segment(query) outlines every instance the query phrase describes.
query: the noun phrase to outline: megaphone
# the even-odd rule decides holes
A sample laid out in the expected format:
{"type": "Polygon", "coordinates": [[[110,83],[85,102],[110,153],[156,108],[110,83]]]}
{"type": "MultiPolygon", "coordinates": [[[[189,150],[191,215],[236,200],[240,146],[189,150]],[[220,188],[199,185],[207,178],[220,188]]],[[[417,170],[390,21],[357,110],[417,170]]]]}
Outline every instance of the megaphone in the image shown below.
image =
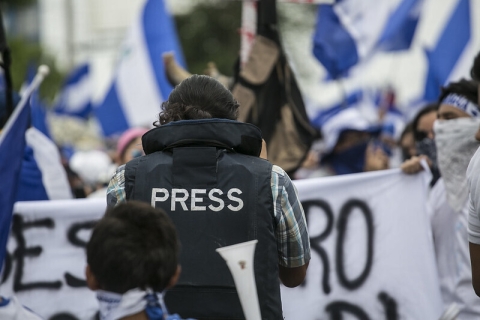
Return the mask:
{"type": "Polygon", "coordinates": [[[226,262],[230,271],[232,274],[246,320],[261,320],[261,316],[257,292],[255,280],[253,264],[255,248],[258,240],[255,240],[246,242],[216,249],[216,250],[226,262]]]}

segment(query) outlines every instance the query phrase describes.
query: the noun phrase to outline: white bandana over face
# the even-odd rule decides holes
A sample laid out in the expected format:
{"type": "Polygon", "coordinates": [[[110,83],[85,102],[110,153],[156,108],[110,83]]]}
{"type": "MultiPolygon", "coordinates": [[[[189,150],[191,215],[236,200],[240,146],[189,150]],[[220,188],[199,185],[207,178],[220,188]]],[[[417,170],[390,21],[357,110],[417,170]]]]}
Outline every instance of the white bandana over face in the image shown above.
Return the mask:
{"type": "Polygon", "coordinates": [[[480,143],[475,138],[475,134],[479,128],[480,124],[480,119],[472,118],[459,118],[451,120],[438,120],[434,122],[435,141],[437,149],[438,165],[445,184],[448,204],[457,212],[461,210],[465,204],[468,198],[468,191],[466,175],[466,171],[470,160],[478,148],[480,143]]]}
{"type": "Polygon", "coordinates": [[[165,306],[162,293],[158,293],[151,290],[144,291],[139,289],[134,289],[127,292],[123,295],[106,291],[100,290],[96,292],[100,308],[100,320],[116,320],[145,311],[150,320],[178,319],[175,314],[173,317],[168,316],[168,312],[165,306]]]}

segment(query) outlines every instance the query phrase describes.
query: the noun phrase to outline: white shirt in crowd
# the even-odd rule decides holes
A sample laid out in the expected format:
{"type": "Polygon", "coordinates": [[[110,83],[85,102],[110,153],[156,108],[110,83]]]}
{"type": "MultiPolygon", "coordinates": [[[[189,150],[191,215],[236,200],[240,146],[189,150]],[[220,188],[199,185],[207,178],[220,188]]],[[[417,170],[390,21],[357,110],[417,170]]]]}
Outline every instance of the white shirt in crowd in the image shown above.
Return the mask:
{"type": "Polygon", "coordinates": [[[468,238],[469,242],[480,245],[480,147],[474,155],[471,160],[467,169],[467,179],[469,190],[469,206],[468,227],[468,231],[469,235],[468,238]]]}
{"type": "Polygon", "coordinates": [[[429,210],[432,227],[437,264],[439,274],[442,297],[446,309],[451,303],[456,303],[459,308],[460,312],[457,318],[459,320],[480,319],[480,304],[476,295],[473,289],[472,282],[471,268],[468,244],[468,235],[467,220],[469,208],[468,201],[459,212],[454,211],[447,201],[443,178],[440,178],[432,189],[429,198],[429,210]]]}

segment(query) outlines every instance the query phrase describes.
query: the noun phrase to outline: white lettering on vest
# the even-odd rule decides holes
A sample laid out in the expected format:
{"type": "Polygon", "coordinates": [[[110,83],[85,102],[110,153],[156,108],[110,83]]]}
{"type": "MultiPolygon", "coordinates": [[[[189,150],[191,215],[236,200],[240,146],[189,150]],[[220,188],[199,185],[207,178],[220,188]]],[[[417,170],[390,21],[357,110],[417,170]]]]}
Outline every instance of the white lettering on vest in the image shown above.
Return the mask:
{"type": "Polygon", "coordinates": [[[152,191],[151,202],[151,206],[154,207],[155,207],[155,203],[158,201],[162,202],[167,200],[169,196],[169,193],[167,189],[163,188],[153,188],[152,191]],[[156,195],[159,193],[163,193],[163,196],[159,197],[156,195]]]}
{"type": "Polygon", "coordinates": [[[215,196],[214,197],[214,193],[216,193],[220,195],[224,194],[223,193],[220,189],[215,189],[215,188],[209,191],[209,199],[213,201],[218,202],[218,207],[214,207],[213,205],[209,205],[208,208],[211,210],[216,212],[221,211],[224,207],[224,202],[222,199],[215,196]]]}
{"type": "Polygon", "coordinates": [[[238,206],[235,207],[231,205],[231,204],[227,206],[230,210],[234,211],[238,211],[242,209],[244,204],[243,205],[243,201],[239,198],[233,196],[232,193],[238,193],[239,195],[243,193],[242,192],[240,189],[236,188],[233,188],[229,190],[227,195],[230,200],[238,203],[238,206]]]}
{"type": "Polygon", "coordinates": [[[175,206],[176,202],[180,202],[181,206],[184,211],[188,211],[187,205],[185,203],[188,198],[189,194],[187,190],[185,189],[172,189],[171,207],[171,211],[175,211],[175,206]],[[180,198],[180,197],[177,196],[178,193],[183,193],[184,196],[180,198]]]}
{"type": "MultiPolygon", "coordinates": [[[[171,206],[171,211],[175,211],[177,201],[181,206],[183,211],[207,211],[207,203],[205,203],[207,189],[193,189],[189,190],[185,189],[175,188],[170,191],[165,188],[152,188],[151,199],[151,204],[153,208],[159,202],[166,202],[170,196],[171,206]],[[187,202],[190,196],[190,210],[188,207],[187,202]]],[[[224,193],[221,189],[213,188],[208,193],[208,198],[210,201],[210,205],[208,205],[208,209],[215,212],[221,211],[225,209],[225,202],[220,196],[224,195],[224,193]]],[[[244,203],[242,199],[236,196],[244,193],[238,188],[232,188],[227,192],[227,196],[231,203],[226,207],[232,211],[239,211],[244,207],[244,203]]]]}
{"type": "Polygon", "coordinates": [[[197,194],[204,194],[206,193],[206,189],[192,189],[191,192],[191,210],[194,211],[206,211],[206,206],[197,206],[197,203],[202,203],[203,201],[203,197],[201,198],[196,198],[197,194]]]}

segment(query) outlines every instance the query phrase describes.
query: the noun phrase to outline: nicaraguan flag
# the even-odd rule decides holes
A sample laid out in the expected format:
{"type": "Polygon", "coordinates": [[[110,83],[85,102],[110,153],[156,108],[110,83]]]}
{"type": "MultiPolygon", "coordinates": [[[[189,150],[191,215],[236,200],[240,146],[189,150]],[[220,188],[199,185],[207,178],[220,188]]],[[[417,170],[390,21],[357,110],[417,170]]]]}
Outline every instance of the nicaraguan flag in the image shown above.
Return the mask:
{"type": "Polygon", "coordinates": [[[343,111],[357,104],[362,100],[364,95],[363,91],[359,90],[352,93],[346,97],[344,101],[329,107],[326,107],[320,110],[315,110],[315,114],[310,114],[311,122],[313,126],[320,130],[330,119],[335,117],[343,111]]]}
{"type": "Polygon", "coordinates": [[[25,134],[30,122],[30,111],[29,104],[23,99],[17,106],[5,125],[0,134],[0,227],[0,265],[2,265],[5,254],[7,240],[9,233],[13,207],[16,198],[16,194],[25,146],[25,134]]]}
{"type": "Polygon", "coordinates": [[[92,96],[93,90],[92,81],[89,64],[85,63],[74,69],[64,82],[62,90],[58,99],[54,107],[54,113],[61,114],[87,119],[92,111],[92,96]]]}
{"type": "Polygon", "coordinates": [[[56,145],[45,135],[35,127],[31,127],[25,132],[26,145],[21,168],[20,179],[17,190],[16,201],[56,200],[69,199],[73,198],[66,173],[61,161],[60,153],[56,145]]]}
{"type": "Polygon", "coordinates": [[[51,139],[51,137],[47,122],[46,115],[47,117],[47,112],[46,108],[40,99],[38,95],[38,91],[31,94],[32,95],[29,101],[31,109],[31,125],[39,131],[43,133],[47,138],[51,139]]]}
{"type": "Polygon", "coordinates": [[[168,96],[172,88],[166,77],[163,63],[162,54],[166,52],[174,52],[178,62],[183,60],[173,21],[166,9],[164,0],[147,0],[140,17],[131,28],[124,44],[122,53],[113,82],[104,99],[94,110],[105,135],[120,133],[131,127],[140,126],[150,126],[157,118],[161,104],[168,96]]]}
{"type": "Polygon", "coordinates": [[[421,12],[422,0],[342,0],[333,5],[320,5],[319,8],[314,43],[313,53],[326,69],[332,78],[336,78],[345,74],[350,68],[369,56],[376,50],[382,50],[391,51],[408,49],[412,41],[421,12]]]}
{"type": "MultiPolygon", "coordinates": [[[[31,93],[27,103],[27,108],[30,109],[30,128],[26,129],[25,136],[26,143],[22,161],[18,186],[16,190],[16,201],[51,200],[71,199],[72,196],[65,170],[61,162],[60,154],[50,135],[46,120],[46,115],[47,111],[40,99],[38,89],[31,93]]],[[[20,91],[22,95],[27,94],[27,87],[32,84],[36,71],[32,64],[28,69],[26,79],[20,91]]]]}
{"type": "Polygon", "coordinates": [[[456,68],[464,68],[458,73],[467,79],[470,67],[473,63],[473,59],[478,49],[465,54],[469,43],[474,40],[472,36],[471,7],[470,0],[458,0],[458,1],[445,25],[441,34],[434,48],[426,50],[428,62],[428,71],[425,86],[425,90],[424,101],[436,101],[440,94],[440,88],[452,79],[452,74],[456,68]]]}

